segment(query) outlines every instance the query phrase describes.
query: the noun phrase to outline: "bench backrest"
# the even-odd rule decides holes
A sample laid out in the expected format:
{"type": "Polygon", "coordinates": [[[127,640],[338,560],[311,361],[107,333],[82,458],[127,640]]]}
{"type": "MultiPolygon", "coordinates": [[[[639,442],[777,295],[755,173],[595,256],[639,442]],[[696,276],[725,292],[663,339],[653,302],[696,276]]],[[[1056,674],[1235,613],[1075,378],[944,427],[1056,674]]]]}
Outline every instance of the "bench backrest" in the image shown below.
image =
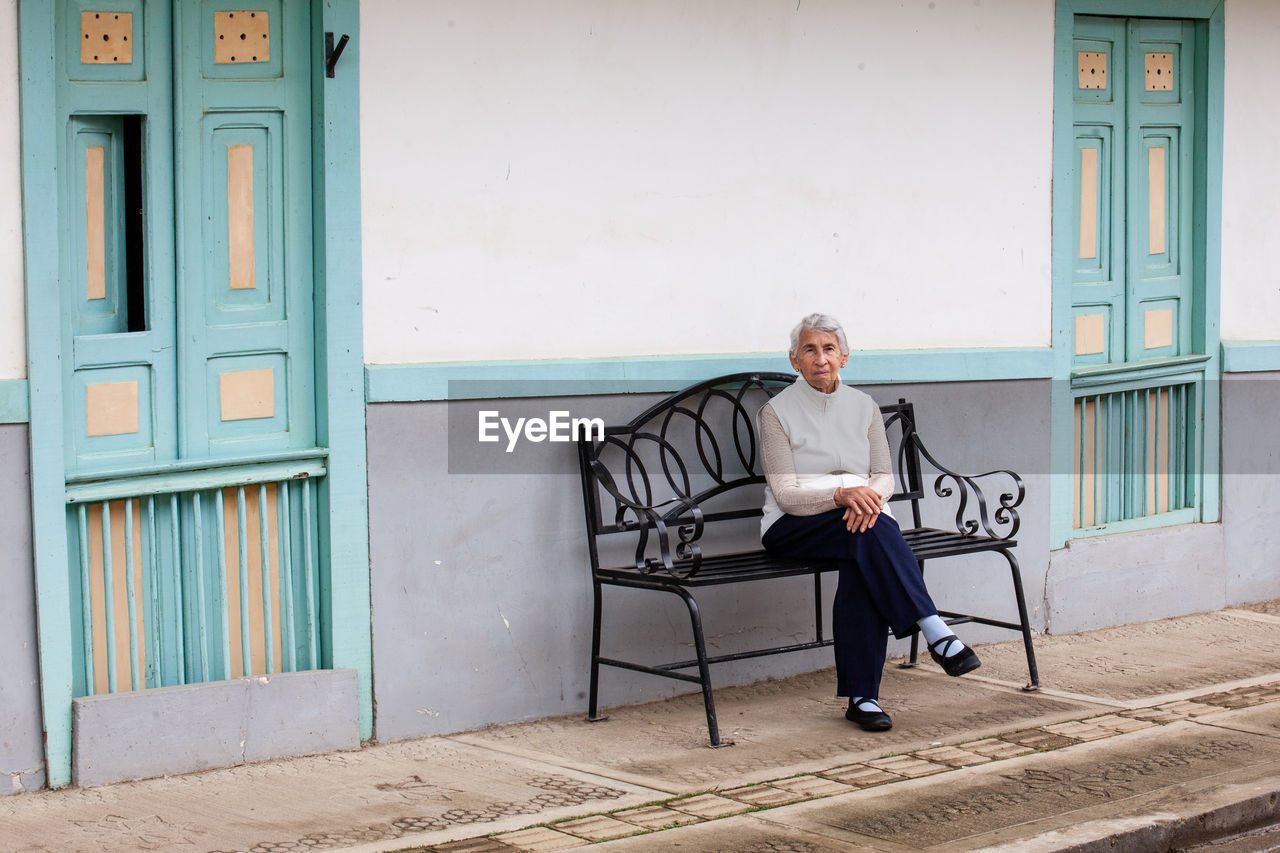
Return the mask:
{"type": "MultiPolygon", "coordinates": [[[[697,507],[703,525],[761,515],[760,489],[749,488],[763,483],[757,413],[768,399],[796,380],[793,374],[756,372],[723,376],[691,386],[656,403],[626,424],[605,427],[603,439],[583,438],[578,446],[587,524],[593,566],[597,565],[596,537],[636,531],[642,526],[653,527],[653,516],[633,509],[628,504],[650,507],[672,528],[691,523],[697,507]]],[[[914,526],[920,526],[920,502],[924,497],[919,449],[916,444],[913,404],[901,401],[881,407],[890,444],[897,490],[890,501],[911,503],[914,526]]]]}

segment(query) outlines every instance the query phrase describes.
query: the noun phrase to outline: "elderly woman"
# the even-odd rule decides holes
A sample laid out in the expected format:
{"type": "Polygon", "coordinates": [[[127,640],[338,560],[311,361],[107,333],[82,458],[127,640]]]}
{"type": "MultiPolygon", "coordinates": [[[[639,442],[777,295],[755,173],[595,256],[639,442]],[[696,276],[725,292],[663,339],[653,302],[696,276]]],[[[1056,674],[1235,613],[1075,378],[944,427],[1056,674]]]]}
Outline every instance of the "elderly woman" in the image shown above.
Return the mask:
{"type": "Polygon", "coordinates": [[[931,655],[951,677],[969,672],[981,665],[975,653],[952,634],[928,595],[918,564],[885,503],[895,490],[889,450],[881,411],[867,394],[841,384],[838,371],[848,363],[849,349],[844,331],[833,317],[812,313],[791,330],[790,362],[801,376],[762,408],[759,417],[766,488],[762,522],[762,543],[769,552],[789,558],[835,560],[840,577],[833,607],[833,631],[838,696],[850,698],[846,718],[871,732],[891,729],[892,721],[877,702],[887,648],[888,629],[901,639],[918,629],[924,634],[931,655]]]}

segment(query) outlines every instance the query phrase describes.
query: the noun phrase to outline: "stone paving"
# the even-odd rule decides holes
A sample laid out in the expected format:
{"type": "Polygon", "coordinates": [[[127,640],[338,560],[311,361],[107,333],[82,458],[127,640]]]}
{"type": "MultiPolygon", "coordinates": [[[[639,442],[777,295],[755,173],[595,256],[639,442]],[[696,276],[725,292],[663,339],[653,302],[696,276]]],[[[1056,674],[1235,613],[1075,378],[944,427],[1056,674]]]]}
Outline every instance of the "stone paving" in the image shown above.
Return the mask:
{"type": "Polygon", "coordinates": [[[654,850],[821,853],[827,850],[1079,849],[1081,832],[1122,833],[1181,826],[1173,816],[1209,805],[1240,823],[1257,816],[1249,808],[1275,809],[1280,789],[1280,619],[1259,611],[1223,611],[1075,635],[1037,637],[1045,690],[1028,694],[1002,667],[1020,653],[1019,643],[981,645],[984,669],[963,679],[948,679],[933,666],[886,670],[883,697],[896,722],[891,733],[864,733],[844,721],[827,672],[717,691],[722,720],[732,720],[737,746],[708,750],[697,696],[612,710],[608,723],[589,724],[572,717],[144,782],[0,797],[0,851],[190,851],[194,853],[271,853],[308,850],[393,851],[557,851],[592,845],[603,851],[654,850]],[[1151,637],[1186,651],[1177,655],[1155,655],[1151,637]],[[1249,634],[1222,642],[1215,632],[1228,629],[1249,634]],[[1219,659],[1225,646],[1239,654],[1227,666],[1219,659]]]}
{"type": "MultiPolygon", "coordinates": [[[[1237,710],[1280,701],[1280,680],[1270,684],[1244,687],[1191,700],[1112,714],[1103,714],[1067,723],[1017,731],[971,743],[934,747],[832,768],[817,774],[790,777],[723,791],[715,795],[675,798],[641,809],[626,809],[525,830],[413,849],[417,853],[443,853],[447,851],[547,851],[569,849],[586,843],[651,833],[656,830],[718,820],[731,815],[828,798],[856,790],[904,782],[957,769],[1038,753],[1045,753],[1184,720],[1192,720],[1211,711],[1237,710]]],[[[1239,752],[1273,761],[1280,760],[1280,739],[1272,744],[1227,738],[1206,743],[1202,732],[1197,731],[1185,737],[1195,744],[1151,757],[1149,743],[1137,746],[1150,766],[1190,766],[1187,755],[1220,757],[1229,769],[1241,766],[1239,752]]],[[[1024,768],[1001,803],[1016,801],[1021,791],[1052,785],[1089,790],[1106,797],[1106,788],[1119,783],[1103,768],[1092,775],[1024,768]]],[[[914,801],[911,813],[930,816],[914,801]]],[[[1280,712],[1271,716],[1274,725],[1280,726],[1280,712]]],[[[745,851],[750,847],[722,848],[745,851]]]]}

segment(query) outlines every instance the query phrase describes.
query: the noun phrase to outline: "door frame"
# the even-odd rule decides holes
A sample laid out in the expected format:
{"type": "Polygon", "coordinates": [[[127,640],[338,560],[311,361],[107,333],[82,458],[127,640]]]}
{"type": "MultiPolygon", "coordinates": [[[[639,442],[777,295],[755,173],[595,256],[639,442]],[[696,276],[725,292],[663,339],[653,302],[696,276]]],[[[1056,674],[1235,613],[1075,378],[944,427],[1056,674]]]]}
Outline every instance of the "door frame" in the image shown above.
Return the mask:
{"type": "MultiPolygon", "coordinates": [[[[1201,502],[1199,522],[1213,522],[1219,519],[1220,475],[1220,316],[1223,125],[1224,113],[1224,0],[1164,0],[1157,10],[1149,0],[1057,0],[1055,7],[1053,137],[1052,260],[1052,350],[1050,520],[1050,549],[1062,549],[1073,536],[1073,457],[1074,426],[1071,378],[1074,335],[1071,288],[1074,252],[1073,193],[1076,165],[1073,119],[1076,66],[1073,45],[1075,15],[1176,18],[1197,21],[1196,61],[1203,76],[1195,89],[1203,119],[1197,118],[1197,161],[1204,165],[1195,176],[1192,311],[1192,346],[1209,357],[1205,364],[1201,502]]],[[[1132,528],[1154,525],[1143,519],[1132,528]]]]}
{"type": "MultiPolygon", "coordinates": [[[[360,738],[367,741],[373,732],[371,626],[363,365],[359,147],[359,0],[311,0],[312,189],[317,443],[329,448],[328,471],[322,489],[321,548],[330,570],[329,605],[332,667],[357,671],[360,738]],[[333,77],[326,77],[326,32],[351,36],[333,77]]],[[[19,37],[23,235],[30,426],[31,495],[41,697],[47,779],[51,788],[71,782],[72,638],[66,514],[59,282],[58,167],[56,160],[55,59],[57,52],[54,3],[19,3],[19,37]]]]}

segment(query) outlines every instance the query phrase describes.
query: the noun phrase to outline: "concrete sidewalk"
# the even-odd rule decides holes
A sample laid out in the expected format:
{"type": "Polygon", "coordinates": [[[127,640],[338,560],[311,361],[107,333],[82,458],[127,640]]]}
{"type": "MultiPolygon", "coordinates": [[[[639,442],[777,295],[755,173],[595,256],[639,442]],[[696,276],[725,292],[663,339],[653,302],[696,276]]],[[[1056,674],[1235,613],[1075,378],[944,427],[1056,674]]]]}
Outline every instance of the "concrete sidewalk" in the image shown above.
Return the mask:
{"type": "Polygon", "coordinates": [[[1027,694],[1020,642],[980,645],[984,668],[961,679],[949,679],[930,663],[912,670],[888,666],[881,697],[896,722],[893,731],[871,735],[844,721],[830,671],[716,691],[721,728],[736,746],[710,750],[698,695],[612,710],[610,720],[593,725],[571,717],[148,781],[0,797],[0,851],[165,851],[270,853],[307,850],[554,851],[600,842],[600,851],[754,851],[1057,850],[1166,850],[1280,820],[1280,601],[1258,605],[1079,634],[1036,638],[1044,690],[1027,694]]]}

